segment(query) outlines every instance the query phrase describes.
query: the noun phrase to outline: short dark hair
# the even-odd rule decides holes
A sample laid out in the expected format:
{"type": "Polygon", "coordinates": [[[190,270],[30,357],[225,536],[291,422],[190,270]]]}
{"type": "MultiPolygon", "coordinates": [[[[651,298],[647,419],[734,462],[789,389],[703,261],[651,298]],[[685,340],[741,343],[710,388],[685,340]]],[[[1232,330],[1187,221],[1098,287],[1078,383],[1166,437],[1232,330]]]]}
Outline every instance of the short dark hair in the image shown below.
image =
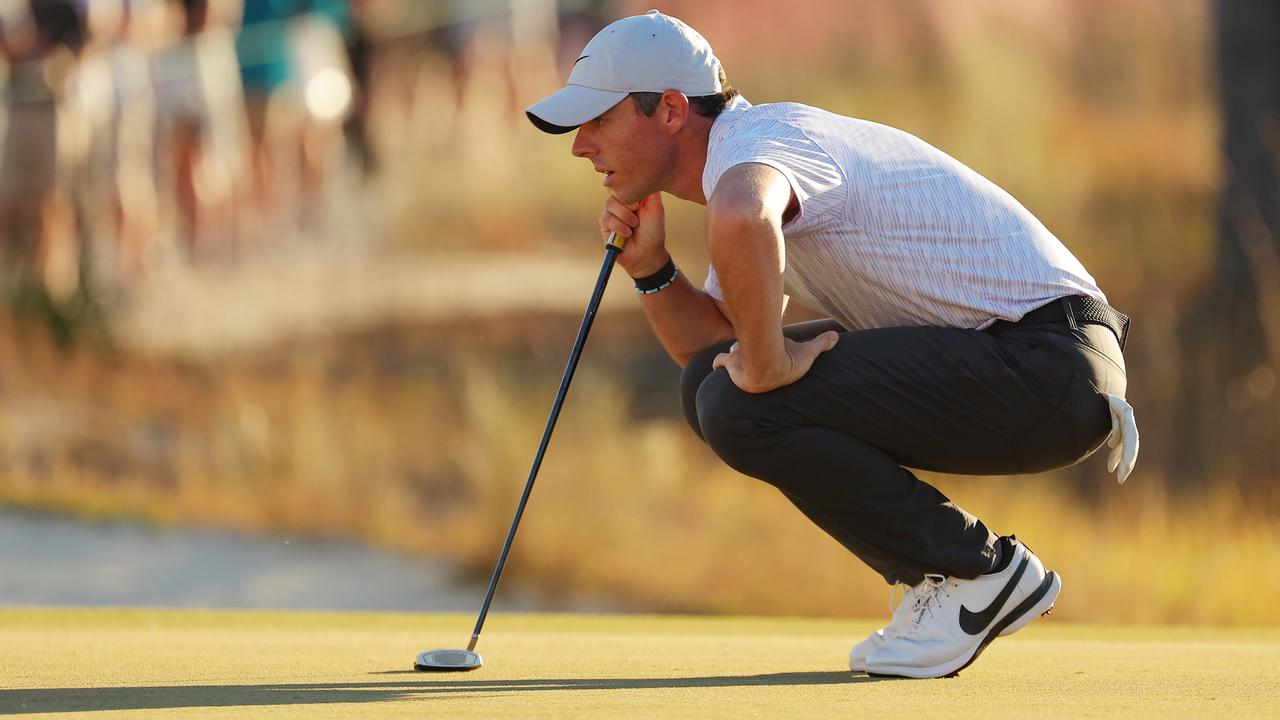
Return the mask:
{"type": "MultiPolygon", "coordinates": [[[[708,95],[689,97],[689,101],[695,112],[701,116],[714,119],[725,109],[731,100],[739,95],[738,91],[726,83],[724,74],[722,69],[720,79],[723,90],[719,93],[708,95]]],[[[656,92],[633,92],[629,94],[638,113],[649,117],[653,116],[661,100],[662,93],[656,92]]]]}

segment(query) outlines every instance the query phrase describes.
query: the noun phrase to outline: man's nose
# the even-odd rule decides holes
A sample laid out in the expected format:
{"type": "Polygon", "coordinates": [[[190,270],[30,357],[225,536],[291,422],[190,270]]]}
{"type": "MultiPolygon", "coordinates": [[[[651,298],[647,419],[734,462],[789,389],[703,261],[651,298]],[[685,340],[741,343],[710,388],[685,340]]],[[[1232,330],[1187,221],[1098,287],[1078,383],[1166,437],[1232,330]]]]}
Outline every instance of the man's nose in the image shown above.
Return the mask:
{"type": "Polygon", "coordinates": [[[596,148],[580,127],[576,133],[572,148],[572,154],[577,157],[588,158],[596,153],[596,148]]]}

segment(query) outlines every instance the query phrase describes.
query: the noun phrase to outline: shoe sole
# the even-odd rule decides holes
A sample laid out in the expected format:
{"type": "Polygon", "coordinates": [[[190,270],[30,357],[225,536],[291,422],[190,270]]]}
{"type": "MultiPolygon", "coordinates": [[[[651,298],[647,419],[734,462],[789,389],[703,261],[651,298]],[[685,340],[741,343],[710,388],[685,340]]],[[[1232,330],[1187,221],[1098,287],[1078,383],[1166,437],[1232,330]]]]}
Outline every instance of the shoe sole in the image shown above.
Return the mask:
{"type": "Polygon", "coordinates": [[[1037,617],[1049,615],[1061,590],[1061,579],[1055,572],[1049,571],[1039,587],[1016,607],[993,625],[971,651],[943,664],[929,668],[903,667],[884,667],[866,674],[875,677],[903,677],[920,679],[956,676],[976,660],[985,649],[1001,634],[1010,634],[1024,627],[1037,617]]]}

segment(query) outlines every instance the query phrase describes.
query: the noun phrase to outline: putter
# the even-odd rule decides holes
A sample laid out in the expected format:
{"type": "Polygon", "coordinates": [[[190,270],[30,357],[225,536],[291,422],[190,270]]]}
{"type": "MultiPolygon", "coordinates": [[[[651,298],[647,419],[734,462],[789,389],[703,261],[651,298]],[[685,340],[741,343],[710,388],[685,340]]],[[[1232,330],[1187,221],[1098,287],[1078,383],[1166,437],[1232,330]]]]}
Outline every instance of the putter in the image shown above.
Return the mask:
{"type": "Polygon", "coordinates": [[[486,593],[477,621],[466,650],[450,649],[438,649],[420,653],[415,660],[414,669],[420,671],[468,671],[482,667],[482,657],[474,651],[519,524],[552,433],[616,259],[626,241],[616,233],[611,233],[607,241],[605,258],[574,344],[528,477],[486,593]]]}

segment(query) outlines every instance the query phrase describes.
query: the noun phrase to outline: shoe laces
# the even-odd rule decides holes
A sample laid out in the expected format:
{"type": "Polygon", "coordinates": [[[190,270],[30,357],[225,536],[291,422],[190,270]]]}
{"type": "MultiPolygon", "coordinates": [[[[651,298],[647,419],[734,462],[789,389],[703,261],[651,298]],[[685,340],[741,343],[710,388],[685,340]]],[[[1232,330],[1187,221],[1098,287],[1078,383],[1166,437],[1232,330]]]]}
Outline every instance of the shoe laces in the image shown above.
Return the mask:
{"type": "Polygon", "coordinates": [[[948,597],[946,577],[936,574],[925,575],[925,579],[912,587],[904,583],[895,583],[890,589],[889,606],[893,616],[891,622],[883,631],[889,637],[910,634],[913,628],[921,626],[926,616],[932,616],[932,610],[939,604],[941,597],[948,597]],[[902,599],[899,603],[894,603],[900,587],[904,589],[902,599]]]}
{"type": "Polygon", "coordinates": [[[918,628],[923,626],[927,618],[932,617],[934,608],[939,606],[944,598],[949,597],[948,586],[946,577],[938,574],[930,574],[925,576],[923,581],[911,589],[916,597],[911,616],[911,626],[918,628]]]}
{"type": "Polygon", "coordinates": [[[916,602],[913,587],[903,583],[896,583],[890,588],[889,601],[889,607],[891,615],[891,622],[882,630],[887,638],[903,634],[905,626],[909,624],[916,602]],[[900,587],[902,591],[902,600],[896,600],[900,587]]]}

